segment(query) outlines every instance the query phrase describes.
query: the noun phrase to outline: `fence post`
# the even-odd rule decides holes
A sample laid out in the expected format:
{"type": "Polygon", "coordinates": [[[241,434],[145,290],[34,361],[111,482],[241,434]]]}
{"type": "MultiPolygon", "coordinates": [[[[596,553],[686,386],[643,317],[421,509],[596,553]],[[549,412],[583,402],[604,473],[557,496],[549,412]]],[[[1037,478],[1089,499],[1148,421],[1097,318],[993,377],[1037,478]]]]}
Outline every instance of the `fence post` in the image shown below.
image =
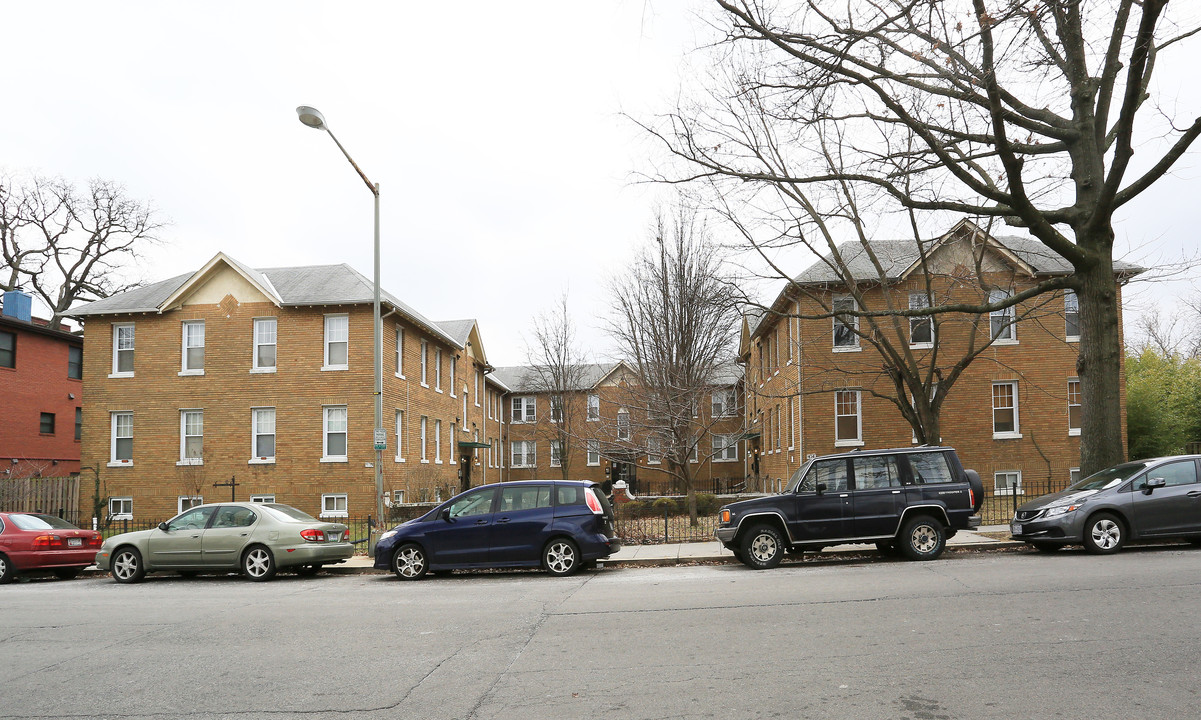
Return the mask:
{"type": "Polygon", "coordinates": [[[664,543],[669,543],[669,510],[665,509],[664,512],[664,543]]]}

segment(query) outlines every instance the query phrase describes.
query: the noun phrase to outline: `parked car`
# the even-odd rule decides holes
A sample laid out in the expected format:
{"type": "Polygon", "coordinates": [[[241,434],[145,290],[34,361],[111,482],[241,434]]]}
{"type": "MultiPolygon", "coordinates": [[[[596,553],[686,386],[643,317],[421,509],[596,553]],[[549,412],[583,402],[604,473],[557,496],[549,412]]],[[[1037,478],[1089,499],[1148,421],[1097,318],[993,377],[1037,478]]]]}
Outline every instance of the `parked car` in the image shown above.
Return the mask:
{"type": "Polygon", "coordinates": [[[1201,488],[1198,465],[1201,455],[1167,457],[1123,463],[1093,474],[1062,491],[1038,498],[1019,507],[1011,524],[1012,537],[1043,551],[1054,551],[1068,544],[1081,544],[1091,553],[1104,554],[1117,552],[1131,539],[1184,538],[1201,545],[1201,488]]]}
{"type": "Polygon", "coordinates": [[[942,554],[946,540],[959,530],[979,528],[983,489],[978,473],[963,468],[952,447],[921,447],[852,452],[813,458],[796,471],[781,494],[732,503],[720,508],[715,536],[745,564],[758,570],[778,566],[785,552],[816,551],[833,544],[874,543],[881,552],[899,552],[912,560],[933,560],[942,554]]]}
{"type": "Polygon", "coordinates": [[[239,502],[200,505],[187,510],[153,529],[120,534],[107,539],[95,557],[97,567],[110,572],[118,583],[140,582],[148,572],[178,571],[186,575],[209,571],[240,571],[251,581],[268,581],[279,569],[292,569],[302,574],[315,574],[323,565],[341,563],[354,554],[354,546],[349,540],[347,527],[342,524],[321,521],[289,505],[239,502]]]}
{"type": "Polygon", "coordinates": [[[541,567],[553,575],[569,575],[620,550],[621,544],[615,535],[612,509],[597,483],[559,480],[506,482],[478,487],[452,498],[424,515],[384,533],[377,544],[374,567],[392,570],[401,580],[418,580],[430,571],[473,568],[541,567]]]}
{"type": "Polygon", "coordinates": [[[101,536],[98,532],[82,529],[56,516],[37,513],[0,512],[0,584],[12,581],[17,575],[38,572],[49,572],[62,579],[74,578],[83,569],[92,564],[96,551],[101,545],[101,536]]]}

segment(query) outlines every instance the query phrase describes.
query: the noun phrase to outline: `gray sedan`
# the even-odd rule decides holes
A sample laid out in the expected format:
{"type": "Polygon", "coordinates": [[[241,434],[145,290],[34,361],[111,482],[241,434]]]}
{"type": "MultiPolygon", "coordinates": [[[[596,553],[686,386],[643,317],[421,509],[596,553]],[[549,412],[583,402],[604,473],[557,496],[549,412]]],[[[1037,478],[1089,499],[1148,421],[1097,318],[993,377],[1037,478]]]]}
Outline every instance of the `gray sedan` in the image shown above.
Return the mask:
{"type": "Polygon", "coordinates": [[[96,564],[102,570],[109,570],[116,581],[122,583],[138,582],[150,571],[178,571],[186,575],[207,571],[230,571],[240,569],[243,575],[254,582],[268,580],[280,569],[291,568],[303,574],[313,574],[326,564],[341,563],[354,554],[354,546],[349,540],[347,527],[341,524],[324,522],[286,504],[222,503],[196,506],[153,529],[116,535],[106,540],[96,556],[96,564]]]}
{"type": "Polygon", "coordinates": [[[1100,554],[1117,552],[1130,539],[1183,538],[1201,545],[1201,488],[1199,468],[1201,455],[1167,457],[1124,463],[1098,472],[1060,492],[1044,496],[1018,507],[1011,526],[1012,537],[1043,551],[1054,551],[1067,544],[1083,544],[1087,551],[1100,554]]]}

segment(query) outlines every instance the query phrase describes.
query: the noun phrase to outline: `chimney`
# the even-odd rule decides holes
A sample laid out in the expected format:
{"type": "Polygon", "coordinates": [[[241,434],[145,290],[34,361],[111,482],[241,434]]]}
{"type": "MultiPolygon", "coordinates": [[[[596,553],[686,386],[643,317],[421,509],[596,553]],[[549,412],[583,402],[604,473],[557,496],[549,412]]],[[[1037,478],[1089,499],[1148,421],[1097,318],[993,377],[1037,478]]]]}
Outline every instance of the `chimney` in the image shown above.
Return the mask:
{"type": "Polygon", "coordinates": [[[32,318],[32,300],[31,296],[19,290],[9,290],[4,293],[3,300],[3,307],[2,312],[3,316],[12,318],[26,322],[31,322],[32,318]]]}

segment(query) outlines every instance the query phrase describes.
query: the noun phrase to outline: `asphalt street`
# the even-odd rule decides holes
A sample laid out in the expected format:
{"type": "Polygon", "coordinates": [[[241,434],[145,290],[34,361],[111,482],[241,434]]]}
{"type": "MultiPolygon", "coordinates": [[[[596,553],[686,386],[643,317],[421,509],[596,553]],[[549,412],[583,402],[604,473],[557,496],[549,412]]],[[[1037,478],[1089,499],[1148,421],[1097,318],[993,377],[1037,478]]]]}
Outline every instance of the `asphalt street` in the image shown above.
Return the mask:
{"type": "Polygon", "coordinates": [[[1198,718],[1201,682],[1201,549],[1179,545],[1129,550],[1109,558],[1072,551],[1046,555],[1026,551],[963,553],[923,564],[892,560],[790,565],[760,573],[735,564],[655,568],[610,568],[559,579],[532,572],[457,574],[407,584],[384,575],[289,576],[258,585],[233,577],[152,577],[140,585],[117,585],[106,577],[27,581],[0,587],[0,718],[521,718],[914,718],[1198,718]]]}

